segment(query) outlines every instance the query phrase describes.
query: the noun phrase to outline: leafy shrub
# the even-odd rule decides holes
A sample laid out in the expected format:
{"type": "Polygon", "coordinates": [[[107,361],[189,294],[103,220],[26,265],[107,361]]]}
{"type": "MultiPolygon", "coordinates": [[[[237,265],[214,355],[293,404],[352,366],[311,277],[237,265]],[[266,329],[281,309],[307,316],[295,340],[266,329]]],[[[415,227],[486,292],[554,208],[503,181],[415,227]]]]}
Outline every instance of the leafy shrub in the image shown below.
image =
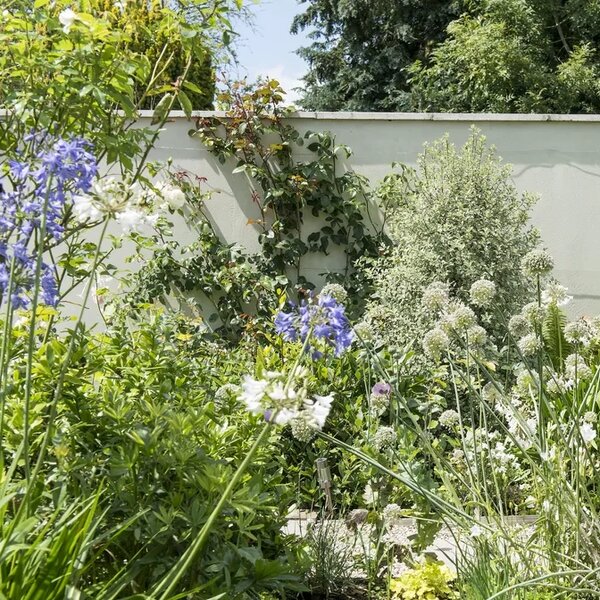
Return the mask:
{"type": "MultiPolygon", "coordinates": [[[[73,358],[53,434],[52,459],[45,463],[45,476],[61,482],[64,493],[71,497],[90,497],[103,481],[99,505],[106,513],[97,535],[104,534],[111,528],[134,520],[112,543],[106,545],[104,553],[87,575],[87,586],[94,586],[104,573],[130,565],[127,592],[136,593],[148,590],[171,568],[207,519],[236,468],[252,444],[258,426],[226,391],[217,392],[225,383],[238,384],[242,374],[251,370],[251,355],[242,347],[237,352],[191,334],[188,322],[160,313],[138,318],[135,329],[122,327],[97,336],[82,336],[73,358]]],[[[204,589],[216,593],[228,589],[232,595],[250,590],[294,588],[294,578],[287,563],[285,537],[280,531],[293,495],[282,483],[282,472],[268,447],[254,456],[252,466],[210,536],[208,546],[181,582],[185,590],[203,583],[204,589]]],[[[60,359],[58,342],[54,339],[51,345],[41,349],[35,367],[34,412],[43,411],[52,389],[53,375],[47,361],[51,347],[56,361],[60,359]]],[[[20,385],[16,386],[7,402],[6,422],[18,426],[20,385]]],[[[21,430],[10,426],[7,449],[17,452],[21,430]]],[[[33,446],[43,433],[43,421],[33,423],[33,446]]]]}
{"type": "MultiPolygon", "coordinates": [[[[502,164],[492,149],[486,148],[484,136],[474,130],[469,139],[460,151],[446,137],[426,147],[418,162],[418,172],[388,177],[380,191],[387,203],[389,232],[395,246],[386,256],[374,262],[369,272],[374,282],[375,292],[368,307],[367,316],[381,340],[393,347],[401,347],[424,334],[428,327],[428,313],[420,306],[424,288],[435,281],[447,283],[458,300],[466,301],[471,284],[483,277],[493,280],[497,287],[496,307],[498,314],[509,315],[531,294],[531,287],[521,270],[521,258],[538,242],[538,233],[528,225],[529,210],[535,199],[529,194],[519,195],[510,180],[510,167],[502,164]]],[[[488,327],[498,331],[499,322],[494,319],[488,327]]]]}
{"type": "Polygon", "coordinates": [[[392,581],[390,587],[394,598],[401,600],[441,600],[458,599],[458,595],[451,585],[457,576],[443,563],[431,560],[425,560],[403,574],[399,578],[392,581]]]}

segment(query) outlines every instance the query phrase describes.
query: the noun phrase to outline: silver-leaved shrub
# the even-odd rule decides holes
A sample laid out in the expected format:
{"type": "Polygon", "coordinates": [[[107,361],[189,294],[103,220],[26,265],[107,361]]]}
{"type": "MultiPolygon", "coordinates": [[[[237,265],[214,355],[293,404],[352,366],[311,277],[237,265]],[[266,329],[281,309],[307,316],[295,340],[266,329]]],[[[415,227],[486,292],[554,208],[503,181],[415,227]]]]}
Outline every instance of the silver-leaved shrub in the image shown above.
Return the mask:
{"type": "MultiPolygon", "coordinates": [[[[418,160],[418,169],[387,177],[379,190],[382,203],[387,206],[389,234],[394,243],[392,250],[371,264],[368,270],[374,282],[375,291],[367,309],[367,319],[382,342],[400,347],[423,335],[431,326],[431,313],[422,303],[424,290],[435,281],[447,285],[450,296],[464,302],[468,300],[471,286],[483,277],[496,283],[495,306],[497,314],[510,315],[530,297],[532,288],[521,268],[522,257],[538,245],[539,233],[529,224],[529,212],[536,199],[532,194],[518,192],[511,179],[511,166],[503,164],[493,148],[488,147],[484,136],[474,129],[464,146],[459,149],[446,136],[426,147],[418,160]]],[[[500,326],[496,316],[486,326],[491,333],[496,333],[500,326]]]]}

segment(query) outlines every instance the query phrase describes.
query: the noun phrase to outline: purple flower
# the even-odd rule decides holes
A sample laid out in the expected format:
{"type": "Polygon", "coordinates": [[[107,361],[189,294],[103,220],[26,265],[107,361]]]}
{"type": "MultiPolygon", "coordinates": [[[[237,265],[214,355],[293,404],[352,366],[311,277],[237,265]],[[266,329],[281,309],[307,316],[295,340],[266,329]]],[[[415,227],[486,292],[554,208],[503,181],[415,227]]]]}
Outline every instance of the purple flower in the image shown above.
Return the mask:
{"type": "Polygon", "coordinates": [[[295,318],[293,314],[280,311],[276,316],[274,320],[276,332],[280,334],[286,341],[295,341],[297,338],[297,333],[295,329],[295,318]]]}
{"type": "Polygon", "coordinates": [[[57,285],[55,276],[51,268],[44,264],[44,270],[41,279],[42,297],[42,301],[49,306],[57,306],[59,297],[57,285]]]}
{"type": "MultiPolygon", "coordinates": [[[[9,270],[13,264],[11,299],[15,308],[27,307],[35,282],[36,249],[33,245],[33,240],[43,243],[49,238],[60,241],[64,233],[66,206],[70,205],[74,196],[84,194],[90,189],[99,169],[90,144],[82,138],[60,139],[45,131],[31,133],[25,141],[27,155],[8,161],[8,171],[13,184],[9,190],[7,182],[0,186],[0,304],[8,297],[9,270]],[[45,221],[45,236],[42,236],[42,225],[45,221]]],[[[41,301],[54,307],[58,300],[58,291],[53,269],[44,264],[40,279],[41,301]]]]}
{"type": "MultiPolygon", "coordinates": [[[[300,340],[304,342],[309,335],[323,345],[333,347],[335,356],[339,356],[349,348],[353,340],[353,332],[346,316],[344,306],[329,296],[320,296],[316,302],[313,298],[302,302],[299,307],[294,307],[294,312],[286,312],[280,311],[275,318],[275,329],[286,341],[293,341],[300,340]]],[[[317,348],[311,345],[310,349],[313,359],[321,358],[323,354],[321,347],[317,348]]]]}
{"type": "Polygon", "coordinates": [[[391,394],[391,387],[387,382],[380,381],[373,386],[372,390],[372,394],[378,396],[383,396],[391,394]]]}

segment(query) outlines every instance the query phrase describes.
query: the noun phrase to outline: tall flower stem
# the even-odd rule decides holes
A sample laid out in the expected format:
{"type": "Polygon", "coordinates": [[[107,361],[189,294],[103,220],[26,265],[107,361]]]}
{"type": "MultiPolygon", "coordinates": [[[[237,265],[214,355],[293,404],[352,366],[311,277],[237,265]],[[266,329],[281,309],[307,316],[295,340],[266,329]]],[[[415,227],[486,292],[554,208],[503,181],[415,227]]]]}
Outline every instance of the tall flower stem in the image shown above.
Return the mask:
{"type": "MultiPolygon", "coordinates": [[[[72,332],[68,348],[62,363],[60,371],[57,379],[51,404],[46,428],[40,448],[34,470],[31,475],[32,480],[35,480],[41,469],[47,448],[51,438],[53,422],[56,418],[58,403],[62,396],[63,386],[75,347],[76,338],[80,327],[82,323],[93,282],[94,280],[93,275],[98,265],[101,255],[101,247],[108,227],[109,219],[106,217],[101,231],[94,258],[90,271],[90,275],[82,298],[81,307],[78,317],[72,332]]],[[[24,497],[29,501],[32,488],[28,486],[24,497]]],[[[22,507],[29,503],[23,502],[22,507]]]]}
{"type": "Polygon", "coordinates": [[[37,309],[39,300],[40,284],[43,260],[44,246],[46,235],[48,200],[52,183],[52,177],[48,179],[47,191],[45,196],[37,246],[37,251],[35,267],[33,294],[31,302],[31,317],[29,325],[27,348],[26,379],[26,384],[24,402],[23,436],[24,468],[26,482],[29,483],[29,451],[30,417],[30,408],[32,388],[32,381],[33,357],[35,346],[35,338],[37,315],[37,309]]]}

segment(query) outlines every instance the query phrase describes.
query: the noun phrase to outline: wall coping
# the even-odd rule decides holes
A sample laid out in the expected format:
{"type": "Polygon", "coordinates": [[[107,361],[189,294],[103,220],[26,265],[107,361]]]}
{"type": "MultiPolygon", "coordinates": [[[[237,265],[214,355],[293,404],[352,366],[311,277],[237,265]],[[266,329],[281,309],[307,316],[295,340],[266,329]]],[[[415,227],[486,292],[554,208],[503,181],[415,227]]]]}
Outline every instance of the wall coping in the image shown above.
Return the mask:
{"type": "MultiPolygon", "coordinates": [[[[291,114],[289,118],[321,120],[370,121],[425,121],[450,122],[569,122],[600,123],[600,114],[564,114],[480,113],[413,113],[391,112],[320,112],[298,111],[291,114]]],[[[226,117],[226,113],[222,111],[194,111],[191,118],[226,117]]],[[[169,119],[173,120],[186,119],[184,111],[171,111],[169,119]]],[[[150,118],[154,111],[144,110],[139,112],[142,118],[150,118]]]]}

